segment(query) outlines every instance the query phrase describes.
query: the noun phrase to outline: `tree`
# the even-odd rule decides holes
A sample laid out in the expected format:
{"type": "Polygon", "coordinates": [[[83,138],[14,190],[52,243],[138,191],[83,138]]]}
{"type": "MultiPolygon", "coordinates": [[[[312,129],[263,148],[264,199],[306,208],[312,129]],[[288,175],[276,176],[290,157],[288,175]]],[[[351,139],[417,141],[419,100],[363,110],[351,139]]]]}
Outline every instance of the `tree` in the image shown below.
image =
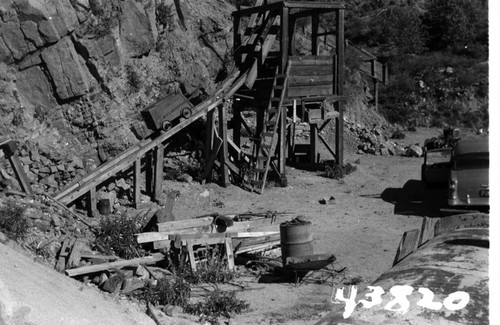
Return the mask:
{"type": "Polygon", "coordinates": [[[430,49],[436,50],[465,48],[464,46],[473,44],[484,45],[488,45],[488,5],[486,0],[429,0],[424,22],[427,27],[429,37],[427,43],[430,49]]]}

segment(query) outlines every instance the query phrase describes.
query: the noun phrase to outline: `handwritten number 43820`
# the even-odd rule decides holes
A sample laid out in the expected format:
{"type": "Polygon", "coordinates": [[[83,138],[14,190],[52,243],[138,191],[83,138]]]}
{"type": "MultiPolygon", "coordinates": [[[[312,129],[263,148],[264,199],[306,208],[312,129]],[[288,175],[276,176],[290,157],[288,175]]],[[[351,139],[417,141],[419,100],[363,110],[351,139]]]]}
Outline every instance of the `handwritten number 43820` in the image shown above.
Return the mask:
{"type": "MultiPolygon", "coordinates": [[[[344,319],[349,318],[357,305],[361,304],[363,308],[371,308],[382,303],[382,296],[385,292],[380,286],[368,286],[368,289],[372,291],[364,295],[366,299],[361,299],[356,303],[355,299],[357,294],[357,286],[351,286],[349,296],[344,298],[344,288],[338,288],[332,293],[331,302],[335,304],[345,303],[345,306],[343,315],[344,319]]],[[[442,302],[433,301],[434,297],[434,293],[430,290],[426,288],[419,288],[418,291],[422,296],[416,305],[436,311],[440,310],[443,306],[447,309],[453,311],[464,308],[468,304],[470,297],[468,293],[461,291],[457,291],[448,295],[442,302]]],[[[414,288],[408,285],[397,285],[392,287],[389,291],[394,298],[387,303],[384,307],[385,310],[396,312],[404,314],[410,309],[410,302],[407,297],[412,294],[414,288]]]]}

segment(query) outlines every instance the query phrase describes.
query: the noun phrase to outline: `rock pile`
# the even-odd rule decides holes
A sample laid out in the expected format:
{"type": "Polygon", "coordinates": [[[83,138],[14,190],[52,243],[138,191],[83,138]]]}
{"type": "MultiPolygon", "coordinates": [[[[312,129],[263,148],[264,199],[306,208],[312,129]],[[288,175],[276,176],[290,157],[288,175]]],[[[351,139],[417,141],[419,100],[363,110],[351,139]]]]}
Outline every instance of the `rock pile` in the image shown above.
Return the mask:
{"type": "Polygon", "coordinates": [[[389,127],[384,125],[380,127],[375,126],[371,128],[362,126],[354,123],[346,122],[345,130],[358,140],[359,143],[357,149],[358,154],[362,154],[366,153],[376,155],[383,155],[417,157],[421,157],[423,154],[423,149],[416,144],[408,146],[401,142],[391,139],[386,135],[389,131],[389,127]]]}

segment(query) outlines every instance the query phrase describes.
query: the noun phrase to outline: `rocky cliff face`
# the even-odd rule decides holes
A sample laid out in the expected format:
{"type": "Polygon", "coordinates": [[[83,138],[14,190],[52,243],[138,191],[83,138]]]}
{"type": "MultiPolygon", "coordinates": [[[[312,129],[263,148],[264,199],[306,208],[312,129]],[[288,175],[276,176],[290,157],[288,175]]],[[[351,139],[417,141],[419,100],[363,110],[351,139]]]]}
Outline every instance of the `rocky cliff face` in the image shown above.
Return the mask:
{"type": "Polygon", "coordinates": [[[43,141],[37,138],[41,129],[54,134],[53,145],[58,143],[57,135],[62,138],[71,134],[71,139],[78,148],[88,147],[93,150],[100,146],[109,146],[112,141],[98,141],[109,137],[113,140],[112,131],[118,127],[122,145],[135,141],[129,127],[140,109],[172,91],[181,90],[186,94],[198,89],[209,92],[228,52],[232,42],[230,15],[232,9],[221,1],[167,0],[2,0],[0,7],[0,133],[11,134],[15,133],[20,140],[43,141]]]}

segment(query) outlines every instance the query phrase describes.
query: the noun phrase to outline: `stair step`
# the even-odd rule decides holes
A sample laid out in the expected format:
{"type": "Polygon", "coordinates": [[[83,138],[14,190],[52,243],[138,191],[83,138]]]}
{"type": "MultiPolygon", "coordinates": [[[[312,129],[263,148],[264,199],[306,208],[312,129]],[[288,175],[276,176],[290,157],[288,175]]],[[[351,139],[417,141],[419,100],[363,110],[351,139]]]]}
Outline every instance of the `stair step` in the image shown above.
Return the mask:
{"type": "Polygon", "coordinates": [[[262,132],[262,137],[271,137],[275,134],[273,132],[262,132]]]}
{"type": "Polygon", "coordinates": [[[268,109],[268,113],[271,114],[276,114],[279,110],[276,108],[270,108],[272,109],[268,109]]]}
{"type": "Polygon", "coordinates": [[[265,173],[266,169],[267,168],[256,168],[255,167],[254,172],[261,173],[261,174],[265,173]]]}
{"type": "Polygon", "coordinates": [[[273,89],[277,90],[281,90],[285,88],[284,87],[283,85],[275,85],[274,84],[273,89]]]}
{"type": "Polygon", "coordinates": [[[271,149],[271,145],[269,144],[261,144],[261,148],[264,149],[269,150],[271,149]]]}
{"type": "Polygon", "coordinates": [[[276,124],[277,124],[275,120],[271,120],[273,121],[267,121],[265,122],[266,126],[276,126],[276,124]]]}
{"type": "Polygon", "coordinates": [[[272,102],[278,102],[282,99],[279,97],[271,97],[270,100],[272,102]]]}
{"type": "Polygon", "coordinates": [[[250,184],[254,186],[260,186],[258,187],[262,186],[263,182],[262,180],[252,180],[251,179],[250,184]]]}
{"type": "Polygon", "coordinates": [[[288,76],[285,74],[276,74],[276,76],[275,74],[276,78],[285,78],[288,76]]]}

